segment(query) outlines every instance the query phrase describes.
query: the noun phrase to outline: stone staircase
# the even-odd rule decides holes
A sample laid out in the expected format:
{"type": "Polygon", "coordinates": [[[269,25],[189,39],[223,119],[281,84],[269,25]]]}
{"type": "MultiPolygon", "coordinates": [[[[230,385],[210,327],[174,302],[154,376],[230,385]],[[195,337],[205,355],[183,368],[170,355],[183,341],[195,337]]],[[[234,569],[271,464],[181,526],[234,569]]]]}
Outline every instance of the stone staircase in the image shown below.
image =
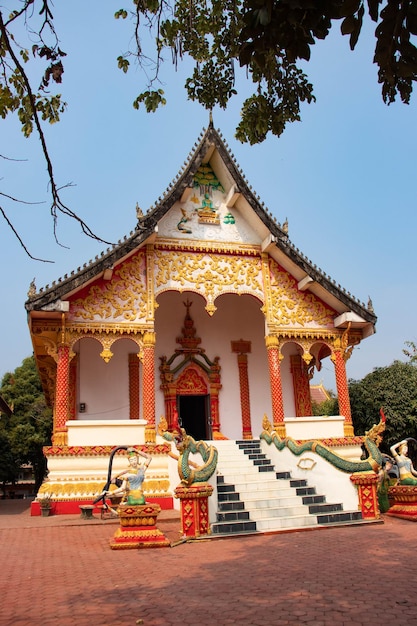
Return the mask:
{"type": "Polygon", "coordinates": [[[306,480],[298,480],[292,479],[289,472],[277,472],[269,459],[261,452],[260,440],[242,441],[224,440],[215,443],[219,453],[217,482],[218,500],[217,521],[211,525],[212,535],[227,535],[312,528],[324,525],[334,525],[359,522],[363,519],[360,511],[343,511],[342,504],[326,503],[325,495],[317,495],[314,487],[308,485],[306,480]]]}

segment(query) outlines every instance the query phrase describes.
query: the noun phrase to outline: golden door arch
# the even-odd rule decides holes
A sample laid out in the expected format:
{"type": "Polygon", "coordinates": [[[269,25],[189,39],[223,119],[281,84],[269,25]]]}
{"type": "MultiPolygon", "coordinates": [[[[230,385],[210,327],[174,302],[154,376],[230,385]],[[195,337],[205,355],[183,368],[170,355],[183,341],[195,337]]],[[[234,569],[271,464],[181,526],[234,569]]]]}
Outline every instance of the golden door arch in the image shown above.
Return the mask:
{"type": "Polygon", "coordinates": [[[183,365],[176,377],[166,361],[161,367],[161,388],[164,394],[165,413],[168,424],[168,429],[172,429],[176,423],[176,414],[178,414],[181,426],[185,429],[188,434],[198,439],[209,439],[216,438],[216,433],[220,433],[219,408],[219,392],[221,388],[220,377],[220,368],[217,361],[202,364],[198,363],[195,354],[193,359],[183,365]]]}

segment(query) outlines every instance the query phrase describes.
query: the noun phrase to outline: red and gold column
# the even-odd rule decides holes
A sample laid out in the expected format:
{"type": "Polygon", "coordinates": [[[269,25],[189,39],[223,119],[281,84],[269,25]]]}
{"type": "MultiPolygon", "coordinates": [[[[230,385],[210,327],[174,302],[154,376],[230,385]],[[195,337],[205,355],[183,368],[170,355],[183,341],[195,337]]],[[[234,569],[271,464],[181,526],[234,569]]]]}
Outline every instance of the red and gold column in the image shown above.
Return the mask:
{"type": "Polygon", "coordinates": [[[348,348],[348,328],[343,334],[341,338],[337,338],[334,343],[334,349],[330,358],[334,364],[335,368],[335,373],[336,383],[339,405],[339,411],[340,415],[344,416],[344,432],[345,436],[353,436],[354,432],[352,420],[349,394],[345,363],[351,355],[352,347],[348,348]]]}
{"type": "Polygon", "coordinates": [[[244,440],[253,438],[251,424],[250,397],[249,388],[248,365],[248,361],[247,354],[251,352],[251,341],[231,341],[232,352],[237,353],[237,357],[239,376],[241,410],[242,428],[242,436],[244,440]]]}
{"type": "Polygon", "coordinates": [[[358,491],[359,507],[362,513],[363,520],[374,520],[379,519],[380,516],[377,495],[377,487],[378,477],[376,473],[367,473],[357,473],[350,476],[352,483],[357,487],[358,491]]]}
{"type": "Polygon", "coordinates": [[[187,486],[179,485],[174,492],[176,497],[180,499],[181,509],[181,518],[182,536],[190,538],[196,538],[210,533],[209,514],[208,499],[213,491],[213,487],[208,483],[203,483],[187,486]]]}
{"type": "Polygon", "coordinates": [[[215,439],[220,433],[219,405],[219,400],[217,390],[218,389],[211,385],[210,390],[211,391],[210,398],[210,412],[211,424],[212,438],[215,439]]]}
{"type": "Polygon", "coordinates": [[[176,389],[174,385],[174,389],[170,389],[165,396],[165,409],[166,413],[165,415],[168,425],[168,429],[170,430],[178,428],[178,416],[176,400],[176,389]]]}
{"type": "Polygon", "coordinates": [[[210,415],[211,423],[212,439],[218,438],[222,437],[220,430],[221,430],[219,408],[219,393],[222,387],[220,380],[220,370],[219,359],[216,357],[211,365],[209,373],[210,397],[210,415]]]}
{"type": "Polygon", "coordinates": [[[285,437],[284,411],[282,387],[280,364],[281,359],[283,358],[279,350],[279,342],[277,337],[273,335],[268,335],[265,339],[268,355],[268,359],[270,382],[272,401],[272,414],[274,430],[281,437],[285,437]]]}
{"type": "Polygon", "coordinates": [[[140,405],[139,374],[139,359],[137,354],[129,354],[129,415],[130,419],[139,419],[140,415],[140,405]]]}
{"type": "Polygon", "coordinates": [[[310,387],[307,367],[306,364],[300,355],[291,355],[291,370],[293,381],[296,416],[312,416],[312,407],[310,391],[310,387]]]}
{"type": "Polygon", "coordinates": [[[55,396],[54,419],[52,442],[54,446],[58,446],[67,445],[68,436],[66,423],[69,416],[69,376],[70,350],[69,345],[62,343],[58,346],[57,353],[57,368],[55,396]]]}
{"type": "Polygon", "coordinates": [[[156,438],[155,422],[155,348],[156,336],[154,332],[146,332],[143,337],[143,381],[142,385],[143,393],[143,418],[147,420],[147,424],[145,430],[146,443],[154,443],[156,438]]]}

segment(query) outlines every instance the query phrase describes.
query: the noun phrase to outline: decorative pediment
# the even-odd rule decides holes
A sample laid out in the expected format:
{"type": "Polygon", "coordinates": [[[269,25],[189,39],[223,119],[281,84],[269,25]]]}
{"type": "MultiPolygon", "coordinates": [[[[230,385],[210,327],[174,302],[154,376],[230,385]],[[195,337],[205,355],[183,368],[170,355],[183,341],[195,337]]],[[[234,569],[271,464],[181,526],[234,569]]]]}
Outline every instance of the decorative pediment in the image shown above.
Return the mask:
{"type": "Polygon", "coordinates": [[[335,315],[334,311],[313,294],[299,290],[295,279],[275,262],[271,257],[269,263],[270,272],[269,273],[271,297],[270,323],[278,325],[282,327],[296,327],[305,328],[311,325],[332,329],[334,326],[333,320],[335,315]]]}
{"type": "Polygon", "coordinates": [[[145,251],[141,250],[136,255],[125,261],[113,271],[111,280],[106,281],[101,278],[85,289],[85,294],[71,301],[70,316],[70,321],[96,321],[103,320],[123,322],[131,322],[146,321],[147,308],[146,273],[145,251]]]}
{"type": "Polygon", "coordinates": [[[203,378],[201,369],[193,364],[187,367],[180,375],[177,380],[176,389],[177,395],[204,395],[208,394],[208,384],[203,378]]]}

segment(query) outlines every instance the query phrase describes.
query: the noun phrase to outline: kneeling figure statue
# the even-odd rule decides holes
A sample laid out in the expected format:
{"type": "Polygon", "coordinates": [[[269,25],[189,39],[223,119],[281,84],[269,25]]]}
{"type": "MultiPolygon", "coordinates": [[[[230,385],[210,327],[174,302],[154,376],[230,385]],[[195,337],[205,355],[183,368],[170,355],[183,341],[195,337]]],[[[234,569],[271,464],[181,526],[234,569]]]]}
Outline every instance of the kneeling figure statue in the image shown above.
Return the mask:
{"type": "Polygon", "coordinates": [[[150,455],[144,452],[137,451],[133,448],[128,448],[127,452],[128,456],[129,465],[128,469],[118,474],[111,482],[117,485],[116,481],[122,480],[122,485],[114,490],[109,490],[105,493],[110,497],[114,497],[118,495],[123,495],[122,504],[135,505],[141,505],[145,504],[145,499],[143,493],[142,487],[144,480],[146,471],[152,459],[150,455]],[[142,464],[140,464],[139,456],[147,460],[142,464]]]}

